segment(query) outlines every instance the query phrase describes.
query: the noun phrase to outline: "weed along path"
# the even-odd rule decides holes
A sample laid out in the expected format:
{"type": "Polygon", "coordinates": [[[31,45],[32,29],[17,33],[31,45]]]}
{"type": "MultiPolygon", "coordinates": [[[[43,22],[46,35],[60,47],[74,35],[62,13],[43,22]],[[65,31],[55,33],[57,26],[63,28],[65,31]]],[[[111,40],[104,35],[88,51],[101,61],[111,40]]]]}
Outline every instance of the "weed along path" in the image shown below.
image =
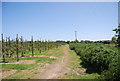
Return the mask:
{"type": "Polygon", "coordinates": [[[2,70],[3,72],[3,76],[2,74],[3,79],[84,79],[88,78],[93,79],[98,75],[96,74],[88,74],[87,75],[86,70],[85,68],[82,68],[81,64],[80,66],[81,61],[79,56],[77,56],[77,54],[73,51],[69,49],[69,45],[64,45],[57,48],[53,49],[46,52],[42,54],[41,53],[38,57],[34,56],[36,57],[29,57],[21,58],[21,61],[23,61],[27,62],[27,60],[30,61],[35,61],[31,63],[25,63],[21,62],[18,64],[19,63],[12,64],[14,63],[10,64],[11,63],[6,64],[2,64],[3,66],[2,70]]]}

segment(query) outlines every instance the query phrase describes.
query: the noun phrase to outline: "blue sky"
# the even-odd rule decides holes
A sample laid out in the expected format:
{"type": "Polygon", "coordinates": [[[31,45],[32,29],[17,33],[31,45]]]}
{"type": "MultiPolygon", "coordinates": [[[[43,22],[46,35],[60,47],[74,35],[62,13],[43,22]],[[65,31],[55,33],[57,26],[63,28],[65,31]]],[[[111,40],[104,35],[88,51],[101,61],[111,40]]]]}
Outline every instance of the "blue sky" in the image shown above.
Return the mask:
{"type": "MultiPolygon", "coordinates": [[[[118,3],[118,14],[120,14],[120,0],[118,3]]],[[[118,15],[118,22],[120,25],[120,15],[118,15]]]]}
{"type": "Polygon", "coordinates": [[[0,34],[2,31],[2,3],[0,1],[0,34]]]}
{"type": "Polygon", "coordinates": [[[44,40],[74,40],[75,38],[74,33],[75,29],[77,32],[77,36],[79,40],[100,40],[111,39],[111,37],[116,33],[111,30],[118,26],[118,9],[117,2],[3,2],[2,5],[2,31],[5,35],[6,36],[11,36],[11,38],[15,38],[16,34],[22,35],[25,39],[29,40],[31,36],[34,36],[34,39],[38,39],[40,38],[44,40]]]}

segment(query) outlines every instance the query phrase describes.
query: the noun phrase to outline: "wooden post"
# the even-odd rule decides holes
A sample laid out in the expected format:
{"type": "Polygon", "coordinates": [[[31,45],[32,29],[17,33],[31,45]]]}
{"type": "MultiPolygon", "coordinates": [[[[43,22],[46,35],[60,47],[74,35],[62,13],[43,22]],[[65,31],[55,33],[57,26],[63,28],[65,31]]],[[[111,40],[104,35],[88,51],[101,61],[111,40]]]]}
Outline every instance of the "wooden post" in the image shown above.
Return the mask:
{"type": "Polygon", "coordinates": [[[6,42],[5,40],[6,44],[6,52],[7,58],[9,56],[8,49],[9,51],[8,44],[8,39],[7,41],[8,38],[6,36],[6,42]]]}
{"type": "Polygon", "coordinates": [[[3,33],[2,35],[2,52],[3,62],[5,62],[5,58],[4,51],[4,44],[3,33]]]}
{"type": "Polygon", "coordinates": [[[11,46],[10,41],[10,37],[8,37],[9,46],[11,46]]]}
{"type": "Polygon", "coordinates": [[[19,61],[18,49],[18,35],[17,33],[16,40],[16,49],[17,61],[19,61]]]}
{"type": "Polygon", "coordinates": [[[24,57],[24,55],[23,48],[24,50],[23,45],[23,37],[21,35],[21,48],[22,52],[21,50],[22,54],[21,56],[24,57]]]}
{"type": "Polygon", "coordinates": [[[33,36],[31,37],[32,49],[32,58],[34,56],[34,52],[33,45],[33,36]]]}
{"type": "Polygon", "coordinates": [[[39,52],[41,55],[41,49],[42,51],[41,46],[41,38],[39,41],[39,46],[40,50],[39,48],[39,52]]]}
{"type": "Polygon", "coordinates": [[[11,52],[11,46],[10,39],[10,35],[8,38],[8,47],[9,45],[8,49],[10,50],[9,55],[10,58],[11,52]]]}

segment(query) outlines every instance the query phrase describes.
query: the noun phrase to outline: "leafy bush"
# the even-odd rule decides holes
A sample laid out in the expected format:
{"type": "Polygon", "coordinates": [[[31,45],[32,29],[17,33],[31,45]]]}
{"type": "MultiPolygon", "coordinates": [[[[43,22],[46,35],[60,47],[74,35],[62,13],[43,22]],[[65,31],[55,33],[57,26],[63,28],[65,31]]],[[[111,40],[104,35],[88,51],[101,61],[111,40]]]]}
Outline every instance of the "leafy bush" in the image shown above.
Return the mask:
{"type": "Polygon", "coordinates": [[[94,68],[95,71],[101,74],[101,79],[118,79],[118,78],[120,74],[118,71],[119,71],[118,66],[119,66],[118,61],[118,59],[116,59],[118,53],[117,48],[116,48],[112,46],[107,45],[98,43],[84,44],[86,43],[82,44],[84,43],[75,44],[73,43],[71,44],[70,45],[70,49],[75,51],[80,57],[82,61],[82,64],[86,66],[86,67],[90,67],[94,68]]]}
{"type": "Polygon", "coordinates": [[[109,66],[109,69],[107,71],[103,72],[100,78],[101,79],[105,79],[109,81],[116,81],[120,80],[120,62],[117,61],[119,61],[117,56],[115,59],[113,59],[109,66]]]}

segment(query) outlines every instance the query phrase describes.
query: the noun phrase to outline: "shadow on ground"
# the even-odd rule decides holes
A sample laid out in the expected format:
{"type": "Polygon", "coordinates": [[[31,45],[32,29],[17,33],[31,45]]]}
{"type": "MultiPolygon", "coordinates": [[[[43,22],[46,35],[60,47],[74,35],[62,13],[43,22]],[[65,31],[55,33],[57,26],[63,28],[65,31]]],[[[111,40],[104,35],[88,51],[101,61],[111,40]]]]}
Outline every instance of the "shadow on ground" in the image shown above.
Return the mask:
{"type": "Polygon", "coordinates": [[[83,68],[86,68],[86,73],[90,74],[95,73],[101,74],[101,70],[100,72],[99,69],[95,67],[93,67],[95,66],[90,64],[86,64],[82,62],[79,64],[82,65],[83,68]]]}

